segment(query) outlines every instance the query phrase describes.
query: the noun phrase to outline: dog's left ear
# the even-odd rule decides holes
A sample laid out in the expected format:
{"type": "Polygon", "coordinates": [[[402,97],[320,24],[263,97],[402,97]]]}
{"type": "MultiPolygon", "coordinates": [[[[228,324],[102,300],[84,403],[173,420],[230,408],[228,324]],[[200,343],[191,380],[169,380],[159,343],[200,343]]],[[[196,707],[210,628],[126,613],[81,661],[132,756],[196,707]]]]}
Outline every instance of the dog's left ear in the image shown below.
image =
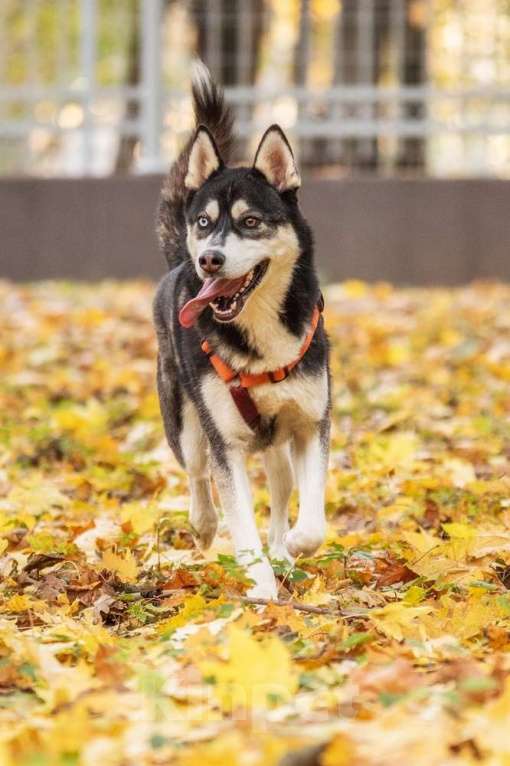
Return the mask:
{"type": "Polygon", "coordinates": [[[285,135],[278,125],[272,125],[264,134],[257,149],[253,167],[260,171],[271,185],[275,187],[280,193],[300,187],[301,182],[292,151],[285,135]]]}

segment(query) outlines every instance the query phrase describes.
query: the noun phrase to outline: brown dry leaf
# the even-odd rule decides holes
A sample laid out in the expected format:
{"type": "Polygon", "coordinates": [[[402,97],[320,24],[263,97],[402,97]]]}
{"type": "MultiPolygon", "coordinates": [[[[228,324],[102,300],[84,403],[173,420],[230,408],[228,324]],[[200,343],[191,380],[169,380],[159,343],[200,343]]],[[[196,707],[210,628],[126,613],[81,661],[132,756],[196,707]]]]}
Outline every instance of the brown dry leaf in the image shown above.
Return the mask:
{"type": "Polygon", "coordinates": [[[395,694],[401,694],[423,685],[423,679],[416,671],[410,662],[402,658],[398,658],[392,662],[377,666],[362,666],[354,671],[350,677],[351,682],[357,684],[361,691],[378,694],[384,692],[395,694]]]}

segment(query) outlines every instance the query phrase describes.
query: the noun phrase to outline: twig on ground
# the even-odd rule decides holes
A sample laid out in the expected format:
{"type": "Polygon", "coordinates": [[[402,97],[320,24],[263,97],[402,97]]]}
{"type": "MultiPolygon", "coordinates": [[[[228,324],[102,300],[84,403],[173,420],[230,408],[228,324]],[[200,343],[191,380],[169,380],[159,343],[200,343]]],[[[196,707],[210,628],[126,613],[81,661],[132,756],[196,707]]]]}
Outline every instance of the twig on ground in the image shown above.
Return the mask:
{"type": "Polygon", "coordinates": [[[340,609],[331,609],[305,604],[290,600],[283,601],[260,598],[256,598],[245,596],[236,596],[242,603],[265,606],[272,604],[283,607],[287,606],[299,611],[316,614],[331,616],[337,616],[350,617],[361,616],[358,614],[351,614],[349,611],[340,609]]]}
{"type": "MultiPolygon", "coordinates": [[[[335,617],[342,617],[352,619],[366,616],[366,612],[349,609],[333,608],[322,607],[306,604],[291,600],[277,600],[262,598],[257,598],[246,596],[242,596],[236,593],[229,593],[225,595],[229,600],[236,601],[249,605],[262,606],[267,606],[271,604],[282,607],[290,607],[293,609],[307,613],[335,617]]],[[[135,585],[131,584],[123,584],[123,589],[126,593],[146,595],[151,594],[163,595],[165,591],[161,584],[148,582],[135,585]]]]}

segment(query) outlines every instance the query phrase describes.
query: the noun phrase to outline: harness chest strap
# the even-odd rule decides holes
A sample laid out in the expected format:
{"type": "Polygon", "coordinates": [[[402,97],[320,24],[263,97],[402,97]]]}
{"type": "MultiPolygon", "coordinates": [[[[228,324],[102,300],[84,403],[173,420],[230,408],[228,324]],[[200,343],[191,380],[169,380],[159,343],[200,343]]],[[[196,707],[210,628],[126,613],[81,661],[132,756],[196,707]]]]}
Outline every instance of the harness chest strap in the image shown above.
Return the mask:
{"type": "Polygon", "coordinates": [[[268,383],[277,383],[286,379],[291,371],[302,359],[310,346],[319,322],[324,304],[322,294],[313,312],[310,327],[300,349],[299,356],[288,364],[274,371],[252,374],[234,371],[222,358],[215,354],[207,340],[202,341],[201,348],[206,354],[219,377],[227,384],[237,379],[237,384],[229,386],[229,390],[236,406],[246,423],[255,431],[260,420],[260,414],[253,399],[250,395],[248,389],[252,387],[268,383]]]}

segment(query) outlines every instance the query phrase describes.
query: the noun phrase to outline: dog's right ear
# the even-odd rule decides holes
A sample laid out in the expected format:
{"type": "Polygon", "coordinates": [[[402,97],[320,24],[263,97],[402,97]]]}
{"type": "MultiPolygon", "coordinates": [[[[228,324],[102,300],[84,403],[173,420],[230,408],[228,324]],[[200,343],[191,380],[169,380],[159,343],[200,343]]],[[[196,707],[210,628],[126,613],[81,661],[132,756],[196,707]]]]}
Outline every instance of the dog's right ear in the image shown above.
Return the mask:
{"type": "Polygon", "coordinates": [[[184,182],[185,187],[190,190],[195,191],[200,188],[207,179],[217,170],[221,168],[223,164],[213,137],[209,131],[205,126],[199,126],[193,140],[189,154],[188,167],[186,176],[184,182]]]}

